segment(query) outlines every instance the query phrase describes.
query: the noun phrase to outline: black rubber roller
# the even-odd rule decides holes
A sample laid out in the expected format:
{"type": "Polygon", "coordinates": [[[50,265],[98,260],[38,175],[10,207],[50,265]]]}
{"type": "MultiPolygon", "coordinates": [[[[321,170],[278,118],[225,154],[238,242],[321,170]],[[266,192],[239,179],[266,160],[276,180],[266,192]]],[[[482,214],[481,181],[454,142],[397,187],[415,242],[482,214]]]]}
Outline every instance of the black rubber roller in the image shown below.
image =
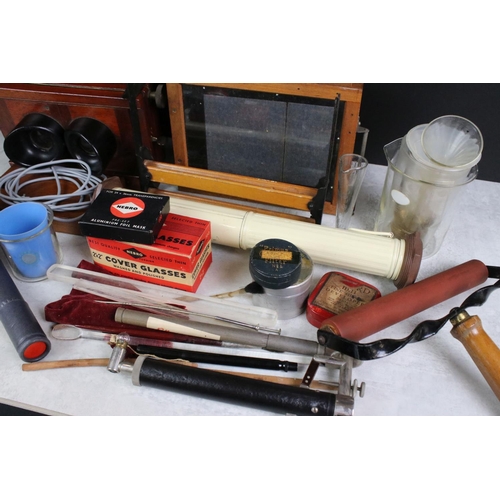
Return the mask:
{"type": "Polygon", "coordinates": [[[227,403],[233,403],[245,406],[278,413],[304,416],[308,415],[327,416],[332,416],[336,414],[337,394],[290,386],[197,368],[141,356],[135,363],[132,375],[133,383],[136,385],[169,390],[227,403]]]}

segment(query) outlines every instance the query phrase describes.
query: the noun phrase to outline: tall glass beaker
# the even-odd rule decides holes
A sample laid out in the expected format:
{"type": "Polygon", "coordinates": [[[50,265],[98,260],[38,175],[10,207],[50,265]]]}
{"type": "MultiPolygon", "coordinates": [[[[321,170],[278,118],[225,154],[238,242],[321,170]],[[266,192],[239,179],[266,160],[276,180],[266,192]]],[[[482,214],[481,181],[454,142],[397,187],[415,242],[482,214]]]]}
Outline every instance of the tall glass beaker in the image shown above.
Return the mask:
{"type": "Polygon", "coordinates": [[[338,172],[338,186],[336,212],[336,228],[348,229],[352,214],[353,214],[358,195],[368,166],[368,161],[362,156],[355,154],[345,154],[340,157],[338,172]]]}
{"type": "Polygon", "coordinates": [[[384,150],[388,163],[388,169],[380,203],[379,214],[375,224],[375,231],[391,231],[398,239],[410,234],[419,233],[423,243],[423,257],[428,258],[438,251],[447,233],[454,215],[453,210],[461,190],[464,186],[476,178],[478,170],[477,164],[482,153],[482,137],[476,126],[464,118],[453,116],[445,116],[435,120],[428,125],[420,125],[411,130],[405,137],[396,140],[385,146],[384,150]],[[432,150],[432,157],[427,153],[432,150]],[[439,157],[439,163],[434,159],[439,157]]]}

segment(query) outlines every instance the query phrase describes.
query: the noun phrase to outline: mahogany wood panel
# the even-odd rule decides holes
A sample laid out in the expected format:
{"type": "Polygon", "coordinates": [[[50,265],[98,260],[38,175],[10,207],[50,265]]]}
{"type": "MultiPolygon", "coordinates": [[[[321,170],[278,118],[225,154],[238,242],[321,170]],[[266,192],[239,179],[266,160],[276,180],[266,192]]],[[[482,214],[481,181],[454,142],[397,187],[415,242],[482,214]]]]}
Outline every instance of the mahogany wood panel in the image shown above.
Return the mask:
{"type": "MultiPolygon", "coordinates": [[[[117,140],[117,151],[105,171],[106,175],[137,174],[137,169],[128,100],[124,96],[127,84],[0,84],[0,129],[4,137],[29,113],[40,113],[49,115],[56,120],[65,128],[77,117],[89,117],[100,121],[110,128],[117,140]]],[[[139,112],[139,120],[143,145],[153,152],[153,157],[162,159],[163,155],[150,136],[157,136],[158,123],[155,108],[148,98],[148,88],[144,87],[136,99],[139,112]]]]}
{"type": "Polygon", "coordinates": [[[190,83],[190,85],[206,86],[231,89],[255,91],[290,95],[326,99],[335,99],[339,94],[344,102],[361,102],[363,84],[353,83],[349,84],[327,83],[237,83],[232,84],[220,83],[190,83]]]}

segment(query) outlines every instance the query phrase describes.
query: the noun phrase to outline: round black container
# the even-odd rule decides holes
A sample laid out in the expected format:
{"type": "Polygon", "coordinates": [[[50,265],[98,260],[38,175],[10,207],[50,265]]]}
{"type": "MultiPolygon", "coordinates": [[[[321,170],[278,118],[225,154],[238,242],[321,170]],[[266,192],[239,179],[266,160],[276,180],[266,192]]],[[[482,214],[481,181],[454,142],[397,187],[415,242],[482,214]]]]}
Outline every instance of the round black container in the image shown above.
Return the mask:
{"type": "Polygon", "coordinates": [[[283,289],[291,286],[296,283],[300,276],[302,259],[300,250],[296,246],[289,242],[281,239],[268,239],[260,242],[254,246],[251,252],[249,265],[250,273],[255,282],[265,288],[272,289],[283,289]]]}
{"type": "Polygon", "coordinates": [[[81,117],[72,121],[65,133],[66,144],[70,154],[74,158],[86,162],[90,167],[94,175],[100,175],[108,163],[116,152],[117,144],[116,139],[112,131],[100,121],[86,117],[81,117]]]}
{"type": "Polygon", "coordinates": [[[46,162],[63,159],[67,156],[63,127],[55,120],[51,117],[40,113],[32,113],[25,116],[11,132],[7,136],[4,141],[4,150],[9,160],[22,167],[27,167],[46,162]]]}

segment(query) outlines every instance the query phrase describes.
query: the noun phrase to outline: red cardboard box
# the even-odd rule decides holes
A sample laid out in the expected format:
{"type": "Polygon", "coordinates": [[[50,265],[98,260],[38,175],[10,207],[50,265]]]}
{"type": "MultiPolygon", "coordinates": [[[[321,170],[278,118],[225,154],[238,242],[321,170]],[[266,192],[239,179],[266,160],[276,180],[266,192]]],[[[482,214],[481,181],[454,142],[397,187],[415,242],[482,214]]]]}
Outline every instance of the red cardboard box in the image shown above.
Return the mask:
{"type": "Polygon", "coordinates": [[[212,261],[211,232],[210,222],[202,220],[169,213],[156,239],[152,245],[141,244],[91,237],[87,237],[87,241],[90,248],[94,263],[117,275],[193,292],[197,290],[212,261]]]}

